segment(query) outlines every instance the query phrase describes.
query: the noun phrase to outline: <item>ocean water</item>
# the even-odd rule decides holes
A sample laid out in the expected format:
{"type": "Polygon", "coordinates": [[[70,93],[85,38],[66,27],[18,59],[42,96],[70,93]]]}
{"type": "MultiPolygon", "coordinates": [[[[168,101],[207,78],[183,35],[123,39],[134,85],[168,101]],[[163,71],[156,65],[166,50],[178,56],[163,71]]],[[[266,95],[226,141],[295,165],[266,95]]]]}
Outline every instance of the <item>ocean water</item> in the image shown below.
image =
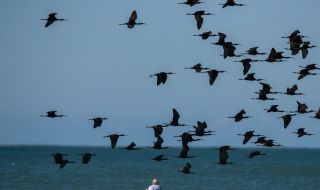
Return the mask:
{"type": "Polygon", "coordinates": [[[268,155],[250,159],[246,156],[254,149],[240,149],[229,151],[230,160],[233,164],[223,166],[217,164],[218,158],[218,151],[214,148],[190,148],[190,154],[197,157],[189,159],[175,158],[179,154],[180,148],[175,148],[164,150],[143,149],[135,151],[131,151],[116,149],[88,147],[20,146],[0,147],[0,189],[8,190],[21,189],[26,190],[30,189],[39,190],[63,189],[90,190],[100,189],[111,190],[145,190],[153,178],[159,179],[160,184],[164,190],[202,190],[213,189],[222,190],[227,189],[248,190],[252,189],[265,190],[297,190],[301,189],[320,190],[320,150],[314,149],[291,149],[277,148],[259,149],[268,155]],[[56,152],[68,153],[67,159],[78,163],[68,165],[62,169],[55,165],[50,154],[56,152]],[[81,165],[81,157],[77,155],[86,152],[97,154],[88,165],[81,165]],[[179,172],[187,161],[191,163],[194,174],[186,175],[179,172]],[[160,162],[156,162],[150,159],[160,154],[164,154],[169,160],[160,162]]]}

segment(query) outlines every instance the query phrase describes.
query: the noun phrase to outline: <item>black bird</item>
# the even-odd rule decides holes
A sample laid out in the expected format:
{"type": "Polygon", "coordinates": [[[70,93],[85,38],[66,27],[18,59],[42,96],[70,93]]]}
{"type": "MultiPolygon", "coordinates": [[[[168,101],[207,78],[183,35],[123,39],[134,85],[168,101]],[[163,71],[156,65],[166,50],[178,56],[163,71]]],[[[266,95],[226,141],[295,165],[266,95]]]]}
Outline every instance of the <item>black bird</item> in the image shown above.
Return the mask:
{"type": "Polygon", "coordinates": [[[135,25],[146,25],[146,23],[140,22],[142,23],[137,23],[136,21],[137,17],[137,13],[135,9],[131,14],[131,15],[127,23],[119,24],[120,25],[128,25],[126,26],[130,29],[134,28],[135,25]]]}
{"type": "Polygon", "coordinates": [[[298,79],[299,80],[300,80],[309,75],[318,75],[318,73],[312,73],[308,72],[311,70],[307,69],[302,69],[298,72],[294,72],[292,73],[299,74],[298,79]]]}
{"type": "Polygon", "coordinates": [[[261,81],[265,79],[256,79],[255,77],[255,73],[250,73],[248,74],[247,74],[245,78],[239,79],[237,80],[241,80],[254,81],[261,81]]]}
{"type": "Polygon", "coordinates": [[[299,138],[305,136],[306,135],[311,136],[309,135],[313,135],[315,134],[308,133],[304,131],[306,129],[304,128],[299,128],[296,132],[292,132],[296,134],[297,134],[299,138]]]}
{"type": "Polygon", "coordinates": [[[149,75],[149,78],[156,76],[157,78],[157,85],[158,87],[161,83],[164,84],[166,83],[168,75],[174,74],[176,73],[168,72],[160,72],[155,74],[149,75]]]}
{"type": "Polygon", "coordinates": [[[160,136],[158,136],[157,139],[157,141],[153,143],[153,147],[147,147],[149,148],[153,148],[157,150],[170,148],[168,147],[162,147],[162,145],[164,141],[162,137],[160,136]]]}
{"type": "Polygon", "coordinates": [[[211,31],[205,32],[201,34],[195,35],[192,36],[201,36],[202,40],[206,40],[207,39],[211,36],[218,36],[216,34],[212,34],[212,32],[211,31]]]}
{"type": "Polygon", "coordinates": [[[255,99],[264,101],[269,100],[277,100],[274,98],[269,98],[267,97],[268,93],[266,91],[260,90],[259,94],[258,92],[258,97],[256,98],[252,98],[250,99],[255,99]]]}
{"type": "Polygon", "coordinates": [[[229,157],[228,152],[228,150],[233,150],[229,147],[231,146],[220,146],[222,147],[218,148],[219,152],[219,160],[218,164],[224,165],[229,164],[233,164],[230,162],[228,162],[229,157]]]}
{"type": "Polygon", "coordinates": [[[182,2],[177,4],[182,4],[189,5],[191,7],[197,4],[204,3],[199,0],[186,0],[186,2],[182,2]]]}
{"type": "Polygon", "coordinates": [[[188,145],[184,145],[186,146],[183,146],[181,152],[180,150],[180,155],[177,157],[182,158],[184,159],[185,158],[194,158],[194,156],[188,156],[188,153],[190,149],[189,149],[188,145]]]}
{"type": "Polygon", "coordinates": [[[47,113],[47,115],[41,115],[41,117],[47,117],[52,118],[59,117],[63,117],[67,115],[59,115],[55,113],[58,111],[49,111],[45,113],[47,113]]]}
{"type": "Polygon", "coordinates": [[[96,156],[96,154],[86,153],[85,154],[81,154],[82,158],[82,164],[88,164],[92,157],[92,156],[96,156]]]}
{"type": "Polygon", "coordinates": [[[287,50],[290,50],[292,55],[295,55],[299,53],[300,47],[303,42],[302,38],[304,38],[300,35],[295,35],[290,38],[289,39],[290,48],[287,50]]]}
{"type": "Polygon", "coordinates": [[[262,136],[260,137],[258,137],[256,141],[255,140],[254,144],[265,144],[267,140],[266,138],[268,137],[262,136]]]}
{"type": "Polygon", "coordinates": [[[223,55],[224,59],[228,57],[239,57],[242,55],[236,55],[235,53],[236,47],[234,46],[238,44],[234,44],[231,42],[225,42],[223,45],[224,54],[223,55]]]}
{"type": "Polygon", "coordinates": [[[287,38],[291,39],[300,34],[300,31],[298,30],[293,31],[289,36],[287,36],[281,37],[283,38],[287,38]]]}
{"type": "Polygon", "coordinates": [[[226,42],[225,41],[226,36],[227,38],[226,34],[219,32],[218,33],[219,38],[217,42],[213,43],[211,43],[211,44],[223,46],[226,42]]]}
{"type": "Polygon", "coordinates": [[[224,8],[230,6],[246,6],[246,4],[241,4],[235,3],[235,0],[228,0],[223,4],[218,4],[223,6],[221,7],[224,8]]]}
{"type": "Polygon", "coordinates": [[[307,108],[308,110],[308,106],[304,103],[302,103],[298,101],[296,101],[297,105],[297,110],[295,111],[290,112],[293,113],[298,113],[302,114],[307,113],[314,112],[313,110],[309,110],[308,112],[307,108]]]}
{"type": "Polygon", "coordinates": [[[105,137],[109,137],[111,142],[111,147],[113,150],[116,146],[118,140],[120,136],[127,136],[123,134],[118,135],[120,134],[111,134],[113,135],[103,136],[105,137]]]}
{"type": "Polygon", "coordinates": [[[46,20],[47,21],[45,25],[45,27],[47,27],[54,23],[56,21],[68,21],[65,19],[60,19],[56,18],[57,13],[51,13],[49,14],[47,19],[40,19],[42,20],[46,20]]]}
{"type": "Polygon", "coordinates": [[[271,105],[269,109],[263,109],[267,111],[267,113],[272,112],[286,112],[282,110],[279,110],[278,107],[279,105],[271,105]]]}
{"type": "Polygon", "coordinates": [[[193,129],[194,127],[195,131],[190,131],[188,132],[192,132],[196,133],[194,135],[198,136],[202,137],[200,136],[205,136],[212,135],[211,133],[215,131],[205,131],[206,127],[207,129],[207,124],[204,120],[204,122],[197,121],[197,126],[193,126],[193,129]]]}
{"type": "Polygon", "coordinates": [[[203,17],[201,16],[206,15],[215,15],[211,13],[206,13],[206,12],[202,10],[200,11],[196,11],[193,13],[192,14],[188,13],[187,15],[194,15],[194,17],[197,23],[197,27],[199,31],[200,30],[203,23],[203,17]]]}
{"type": "Polygon", "coordinates": [[[302,53],[302,58],[305,59],[307,57],[308,53],[308,49],[313,48],[318,46],[309,46],[310,44],[310,42],[308,41],[304,42],[303,42],[302,46],[298,49],[300,49],[302,53]]]}
{"type": "Polygon", "coordinates": [[[138,150],[141,148],[135,148],[136,146],[137,145],[133,142],[131,143],[126,147],[122,149],[131,150],[138,150]]]}
{"type": "Polygon", "coordinates": [[[275,145],[274,140],[266,140],[264,144],[261,146],[270,147],[278,147],[283,145],[277,144],[276,143],[275,145]]]}
{"type": "Polygon", "coordinates": [[[311,116],[311,118],[313,118],[320,119],[320,107],[317,112],[316,112],[314,116],[311,116]]]}
{"type": "Polygon", "coordinates": [[[305,69],[306,69],[310,70],[308,71],[315,70],[320,70],[320,68],[316,67],[316,64],[310,64],[304,67],[302,66],[298,66],[305,69]]]}
{"type": "Polygon", "coordinates": [[[54,160],[55,164],[59,164],[62,163],[64,155],[65,156],[67,156],[67,154],[58,153],[54,153],[50,155],[54,158],[54,160]]]}
{"type": "Polygon", "coordinates": [[[184,68],[187,69],[191,69],[195,70],[195,72],[199,73],[203,70],[207,70],[211,68],[203,68],[201,63],[197,63],[199,64],[196,64],[189,68],[184,68]]]}
{"type": "Polygon", "coordinates": [[[96,128],[101,127],[102,124],[104,120],[109,119],[107,118],[96,117],[96,118],[89,119],[89,120],[93,120],[94,121],[93,128],[96,128]]]}
{"type": "Polygon", "coordinates": [[[243,66],[243,75],[246,75],[250,69],[251,67],[251,62],[257,62],[260,60],[254,60],[247,58],[248,59],[244,59],[239,61],[234,61],[237,62],[241,62],[243,66]]]}
{"type": "Polygon", "coordinates": [[[171,122],[169,123],[164,124],[168,126],[169,126],[169,125],[177,127],[180,126],[189,126],[185,124],[180,124],[179,121],[180,115],[176,109],[174,107],[172,111],[173,112],[173,116],[171,122]]]}
{"type": "Polygon", "coordinates": [[[272,48],[269,54],[267,59],[264,61],[271,62],[280,62],[284,60],[282,59],[286,59],[291,58],[293,57],[286,57],[282,55],[284,53],[282,52],[278,52],[274,49],[276,48],[272,48]]]}
{"type": "Polygon", "coordinates": [[[242,119],[251,118],[251,116],[245,116],[243,115],[247,113],[246,112],[243,108],[241,111],[234,116],[230,117],[227,118],[234,118],[235,123],[236,122],[240,122],[242,119]]]}
{"type": "Polygon", "coordinates": [[[60,165],[60,169],[64,168],[67,164],[71,163],[75,163],[75,162],[67,160],[63,160],[59,163],[60,165]]]}
{"type": "Polygon", "coordinates": [[[164,155],[159,155],[155,157],[156,158],[151,159],[159,162],[164,160],[168,160],[168,158],[165,158],[164,155]]]}
{"type": "Polygon", "coordinates": [[[244,134],[239,134],[237,135],[244,136],[243,143],[243,145],[247,143],[252,137],[258,137],[262,135],[255,135],[254,132],[256,131],[249,131],[244,134]]]}
{"type": "Polygon", "coordinates": [[[292,116],[298,115],[296,114],[285,114],[287,115],[282,115],[284,116],[279,117],[279,120],[281,118],[283,121],[283,125],[285,129],[287,128],[292,120],[292,116]]]}
{"type": "MultiPolygon", "coordinates": [[[[262,91],[266,93],[267,94],[277,94],[280,92],[272,92],[271,89],[272,89],[271,85],[266,83],[261,82],[258,84],[262,85],[262,89],[259,91],[262,91]]],[[[261,92],[256,92],[254,93],[258,94],[261,92]]]]}
{"type": "Polygon", "coordinates": [[[228,71],[219,70],[221,71],[218,70],[212,69],[211,70],[203,72],[200,73],[208,73],[209,77],[209,82],[210,86],[212,86],[217,78],[219,74],[219,73],[223,73],[228,71]]]}
{"type": "Polygon", "coordinates": [[[202,139],[194,139],[193,137],[194,135],[187,132],[184,132],[183,134],[179,136],[174,136],[177,137],[181,137],[182,145],[183,147],[188,145],[189,142],[198,141],[202,139]]]}
{"type": "Polygon", "coordinates": [[[154,136],[157,137],[158,137],[162,134],[163,130],[163,127],[169,127],[165,125],[156,125],[154,126],[149,126],[146,128],[153,128],[154,132],[154,136]]]}
{"type": "Polygon", "coordinates": [[[189,170],[192,168],[191,164],[187,162],[185,166],[183,167],[182,171],[178,171],[181,172],[185,174],[195,174],[189,170]]]}
{"type": "Polygon", "coordinates": [[[250,48],[249,50],[247,50],[245,54],[252,55],[264,55],[267,53],[260,53],[257,51],[258,47],[254,47],[250,48]]]}
{"type": "Polygon", "coordinates": [[[263,153],[260,152],[262,151],[252,151],[249,155],[249,157],[250,159],[254,157],[262,155],[267,155],[263,153]]]}
{"type": "Polygon", "coordinates": [[[282,94],[284,94],[292,96],[297,95],[306,95],[303,93],[299,93],[295,92],[299,89],[298,88],[297,84],[294,85],[290,88],[288,87],[285,93],[282,94]]]}

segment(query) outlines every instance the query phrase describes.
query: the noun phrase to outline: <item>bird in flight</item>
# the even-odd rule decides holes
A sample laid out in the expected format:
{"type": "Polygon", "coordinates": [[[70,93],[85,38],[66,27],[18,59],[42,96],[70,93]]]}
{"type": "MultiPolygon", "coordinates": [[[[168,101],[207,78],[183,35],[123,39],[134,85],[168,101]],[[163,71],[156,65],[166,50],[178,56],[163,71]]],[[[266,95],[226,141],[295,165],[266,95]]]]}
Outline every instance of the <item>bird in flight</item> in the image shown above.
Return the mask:
{"type": "Polygon", "coordinates": [[[129,19],[127,23],[118,24],[121,25],[128,25],[126,26],[130,29],[134,28],[135,25],[145,25],[147,24],[143,22],[137,23],[136,21],[137,17],[137,13],[135,9],[131,14],[131,17],[130,15],[129,19]]]}
{"type": "Polygon", "coordinates": [[[93,123],[93,128],[96,128],[101,127],[102,124],[104,120],[109,119],[107,118],[96,117],[96,118],[89,119],[89,120],[93,120],[94,124],[93,123]]]}
{"type": "Polygon", "coordinates": [[[161,84],[165,84],[167,80],[169,74],[170,75],[174,74],[176,73],[168,72],[160,72],[155,74],[149,75],[149,79],[150,78],[155,76],[157,79],[157,86],[159,86],[161,84]]]}
{"type": "Polygon", "coordinates": [[[49,112],[45,112],[48,114],[39,116],[42,117],[55,118],[58,117],[64,117],[67,115],[60,114],[60,115],[55,113],[58,111],[47,111],[49,112]]]}
{"type": "Polygon", "coordinates": [[[194,15],[194,17],[196,21],[198,30],[200,30],[202,26],[203,22],[203,20],[204,20],[202,16],[207,15],[215,15],[211,13],[206,13],[206,12],[202,10],[200,11],[196,11],[193,13],[189,13],[186,15],[194,15]]]}
{"type": "Polygon", "coordinates": [[[51,13],[47,16],[49,17],[45,19],[40,19],[43,20],[47,21],[45,25],[46,29],[48,27],[56,21],[67,21],[67,19],[60,19],[56,18],[57,13],[51,13]]]}

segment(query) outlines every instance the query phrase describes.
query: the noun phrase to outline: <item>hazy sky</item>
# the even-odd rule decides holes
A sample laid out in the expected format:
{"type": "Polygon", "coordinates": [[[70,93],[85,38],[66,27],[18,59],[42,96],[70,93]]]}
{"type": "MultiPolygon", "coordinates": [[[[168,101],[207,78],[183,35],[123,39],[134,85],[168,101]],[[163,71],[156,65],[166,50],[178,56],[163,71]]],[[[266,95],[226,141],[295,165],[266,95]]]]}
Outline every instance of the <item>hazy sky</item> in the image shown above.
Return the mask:
{"type": "MultiPolygon", "coordinates": [[[[252,47],[259,46],[261,52],[269,52],[272,47],[282,51],[288,46],[287,39],[280,38],[298,29],[315,45],[320,45],[320,28],[318,23],[320,0],[267,0],[237,0],[248,5],[244,7],[232,7],[223,9],[218,4],[224,1],[203,0],[207,3],[191,7],[177,4],[181,0],[97,0],[93,1],[79,0],[75,1],[55,0],[2,0],[0,4],[0,62],[1,66],[0,73],[0,145],[21,144],[88,145],[100,145],[105,146],[111,144],[101,136],[113,133],[124,133],[129,136],[119,139],[119,145],[126,145],[133,141],[138,145],[151,145],[154,140],[152,129],[144,128],[148,125],[160,124],[171,120],[173,107],[181,113],[181,123],[193,125],[199,120],[207,122],[210,130],[215,130],[217,135],[206,137],[204,141],[190,143],[194,146],[242,145],[242,137],[235,135],[250,130],[254,130],[286,146],[305,147],[320,147],[320,120],[309,118],[310,114],[295,117],[289,127],[285,130],[282,125],[282,120],[277,119],[281,114],[273,113],[267,115],[263,109],[273,104],[279,104],[281,109],[292,111],[296,110],[296,100],[307,103],[311,109],[318,110],[320,103],[320,76],[309,76],[299,82],[293,71],[299,70],[299,66],[319,62],[319,48],[311,49],[307,58],[303,61],[300,54],[285,62],[271,64],[261,62],[253,65],[250,72],[256,72],[258,78],[265,78],[275,91],[283,91],[294,84],[298,84],[300,91],[308,95],[291,97],[283,95],[273,95],[279,100],[263,102],[249,99],[256,96],[253,92],[260,88],[259,83],[236,80],[242,77],[242,64],[233,62],[243,58],[233,58],[223,59],[221,47],[209,43],[217,41],[216,37],[205,41],[191,35],[210,30],[226,33],[228,41],[241,44],[235,52],[239,54],[252,47]],[[213,86],[209,86],[207,74],[199,74],[183,69],[199,62],[208,67],[229,71],[221,75],[213,86]],[[201,30],[197,30],[194,18],[185,14],[203,9],[217,16],[206,16],[201,30]],[[149,23],[131,30],[117,24],[126,22],[134,8],[138,14],[138,21],[149,23]],[[155,78],[149,79],[148,75],[162,71],[178,73],[169,77],[167,83],[161,86],[155,86],[155,78]],[[44,28],[45,22],[40,20],[52,12],[58,12],[57,18],[65,18],[69,21],[55,23],[48,28],[44,28]],[[254,118],[237,123],[227,118],[243,108],[254,118]],[[101,128],[93,129],[92,124],[88,119],[96,116],[110,117],[101,128]],[[69,117],[53,119],[38,117],[50,110],[56,110],[69,117]],[[305,127],[307,131],[317,135],[298,139],[292,132],[299,127],[305,127]]],[[[164,130],[165,145],[174,146],[180,145],[173,136],[191,129],[191,127],[177,128],[171,127],[164,130]]],[[[284,55],[291,55],[287,50],[284,55]]],[[[266,59],[261,55],[258,59],[266,59]]]]}

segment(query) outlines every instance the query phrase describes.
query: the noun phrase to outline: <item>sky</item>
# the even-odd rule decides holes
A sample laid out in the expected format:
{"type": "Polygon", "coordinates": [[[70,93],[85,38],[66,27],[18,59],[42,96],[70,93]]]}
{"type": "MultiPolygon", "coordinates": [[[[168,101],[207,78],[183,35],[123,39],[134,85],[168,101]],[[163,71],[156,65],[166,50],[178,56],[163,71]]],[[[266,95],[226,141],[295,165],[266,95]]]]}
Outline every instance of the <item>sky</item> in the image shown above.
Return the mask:
{"type": "MultiPolygon", "coordinates": [[[[234,62],[243,58],[231,58],[223,59],[221,47],[209,43],[218,41],[216,36],[205,41],[191,35],[211,30],[215,33],[220,32],[227,34],[227,41],[242,44],[237,47],[236,53],[241,54],[251,47],[258,46],[261,52],[268,52],[274,47],[289,57],[287,39],[281,39],[297,29],[315,45],[320,45],[320,27],[316,19],[320,17],[320,1],[316,0],[272,0],[264,1],[237,0],[249,6],[221,8],[223,1],[203,0],[205,3],[191,7],[178,4],[180,0],[138,0],[96,0],[92,1],[38,0],[25,1],[21,0],[0,1],[0,66],[0,145],[60,145],[109,146],[110,142],[102,136],[114,133],[123,133],[129,136],[120,138],[119,145],[124,146],[134,141],[138,146],[150,146],[154,140],[153,131],[145,126],[160,124],[170,121],[172,116],[172,108],[176,108],[181,115],[180,122],[194,126],[197,121],[206,121],[210,130],[216,130],[216,135],[205,137],[203,141],[193,142],[190,146],[218,146],[227,144],[232,146],[249,147],[253,145],[242,146],[242,137],[236,134],[252,130],[264,135],[287,147],[297,147],[320,148],[320,120],[309,118],[310,114],[295,117],[288,128],[284,129],[278,113],[266,114],[264,110],[272,104],[279,104],[280,109],[291,111],[296,110],[296,101],[305,102],[312,110],[318,110],[320,106],[320,90],[319,86],[320,76],[311,76],[299,81],[293,72],[299,70],[299,66],[319,62],[319,48],[311,49],[307,58],[303,60],[300,54],[287,61],[279,63],[254,63],[250,71],[257,73],[257,78],[264,78],[277,91],[282,91],[296,83],[299,87],[299,91],[308,95],[291,97],[283,95],[273,95],[279,100],[262,102],[250,99],[256,96],[253,92],[261,88],[259,83],[237,80],[242,77],[242,64],[234,62]],[[229,71],[220,75],[213,86],[209,86],[207,74],[198,74],[185,68],[200,62],[202,66],[229,71]],[[206,10],[216,16],[205,16],[201,30],[197,30],[194,17],[185,15],[198,10],[206,10]],[[147,76],[161,71],[178,73],[169,77],[166,85],[156,86],[156,80],[147,76]],[[126,22],[134,9],[138,14],[137,22],[144,22],[149,25],[137,26],[131,30],[118,24],[126,22]],[[45,21],[39,20],[53,12],[58,13],[57,17],[69,20],[64,22],[57,22],[45,29],[45,21]],[[252,118],[237,123],[226,117],[234,115],[244,108],[252,118]],[[68,117],[54,119],[39,117],[49,110],[57,110],[68,117]],[[104,122],[101,128],[93,129],[90,118],[99,116],[111,118],[104,122]],[[292,132],[303,126],[307,131],[316,135],[298,139],[292,132]]],[[[192,127],[170,128],[163,130],[164,146],[181,146],[174,136],[192,129],[192,127]]],[[[256,59],[265,59],[264,55],[256,59]]]]}

